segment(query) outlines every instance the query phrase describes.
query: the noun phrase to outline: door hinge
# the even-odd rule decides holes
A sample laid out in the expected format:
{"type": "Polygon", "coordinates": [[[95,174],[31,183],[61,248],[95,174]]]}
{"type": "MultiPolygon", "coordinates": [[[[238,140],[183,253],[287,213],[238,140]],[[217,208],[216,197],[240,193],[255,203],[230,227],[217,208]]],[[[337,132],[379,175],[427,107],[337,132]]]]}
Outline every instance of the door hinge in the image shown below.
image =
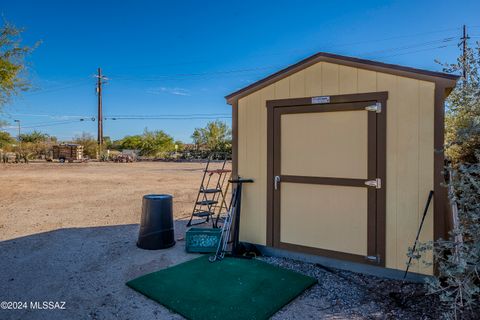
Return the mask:
{"type": "Polygon", "coordinates": [[[379,178],[374,179],[376,180],[368,180],[364,182],[364,184],[371,187],[375,187],[377,189],[381,189],[381,179],[379,178]]]}
{"type": "Polygon", "coordinates": [[[380,255],[376,254],[378,255],[372,256],[366,256],[365,259],[372,262],[379,263],[380,263],[381,260],[380,255]]]}
{"type": "Polygon", "coordinates": [[[381,103],[379,102],[378,102],[373,105],[372,105],[365,107],[365,110],[369,111],[373,111],[377,113],[381,113],[382,107],[381,103]]]}

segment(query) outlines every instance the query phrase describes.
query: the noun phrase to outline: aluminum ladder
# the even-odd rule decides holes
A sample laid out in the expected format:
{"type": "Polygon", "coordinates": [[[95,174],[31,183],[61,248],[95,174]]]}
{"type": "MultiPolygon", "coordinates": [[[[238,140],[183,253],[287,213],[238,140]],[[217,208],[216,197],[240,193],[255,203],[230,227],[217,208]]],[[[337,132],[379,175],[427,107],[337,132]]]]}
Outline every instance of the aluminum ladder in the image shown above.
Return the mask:
{"type": "Polygon", "coordinates": [[[228,161],[228,154],[224,153],[212,153],[209,157],[205,168],[203,172],[203,176],[191,216],[189,221],[186,227],[206,223],[211,220],[212,226],[216,228],[221,214],[225,212],[229,210],[226,200],[226,196],[228,192],[229,185],[228,181],[231,176],[231,170],[225,168],[228,161]],[[212,168],[212,164],[220,164],[220,166],[216,168],[212,168]],[[194,218],[200,218],[200,221],[193,221],[194,218]]]}

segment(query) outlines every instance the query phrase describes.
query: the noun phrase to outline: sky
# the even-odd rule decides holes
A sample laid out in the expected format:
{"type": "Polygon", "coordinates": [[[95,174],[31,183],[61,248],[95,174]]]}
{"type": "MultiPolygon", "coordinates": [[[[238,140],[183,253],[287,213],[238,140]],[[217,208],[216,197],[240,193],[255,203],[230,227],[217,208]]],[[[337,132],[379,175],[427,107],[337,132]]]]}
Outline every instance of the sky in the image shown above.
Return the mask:
{"type": "Polygon", "coordinates": [[[454,62],[458,56],[462,25],[466,24],[471,43],[480,40],[480,1],[433,1],[249,1],[148,1],[144,0],[128,1],[68,1],[0,0],[0,12],[4,19],[24,29],[23,43],[29,45],[42,41],[28,59],[28,73],[33,89],[15,98],[4,107],[0,117],[10,125],[4,129],[16,135],[14,120],[20,120],[23,133],[36,130],[68,140],[87,131],[96,137],[97,99],[95,89],[95,75],[99,66],[108,79],[103,87],[104,135],[116,139],[150,130],[163,130],[178,140],[189,142],[194,128],[205,126],[207,122],[217,119],[230,123],[231,110],[225,101],[224,96],[319,51],[323,51],[441,72],[441,66],[434,61],[454,62]]]}

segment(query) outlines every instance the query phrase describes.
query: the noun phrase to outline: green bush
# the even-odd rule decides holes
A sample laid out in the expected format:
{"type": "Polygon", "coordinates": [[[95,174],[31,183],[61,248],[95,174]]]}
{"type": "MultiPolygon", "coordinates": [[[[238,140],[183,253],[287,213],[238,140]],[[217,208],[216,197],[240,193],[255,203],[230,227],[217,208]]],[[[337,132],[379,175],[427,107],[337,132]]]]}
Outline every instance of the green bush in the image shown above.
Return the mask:
{"type": "Polygon", "coordinates": [[[15,142],[15,140],[8,132],[0,131],[0,149],[3,149],[4,151],[8,151],[12,149],[13,146],[12,146],[15,142]]]}
{"type": "Polygon", "coordinates": [[[98,147],[98,143],[94,136],[89,133],[83,132],[82,134],[75,137],[72,142],[75,144],[78,144],[83,146],[83,150],[84,156],[88,156],[89,158],[94,159],[97,157],[98,147]]]}
{"type": "Polygon", "coordinates": [[[446,318],[477,318],[480,313],[480,73],[480,46],[474,50],[468,48],[465,56],[460,56],[456,64],[445,65],[445,72],[457,72],[466,70],[466,78],[461,78],[447,100],[446,121],[446,154],[451,163],[447,170],[451,175],[448,183],[450,204],[454,213],[454,228],[450,231],[449,239],[443,239],[420,245],[417,251],[409,254],[419,260],[425,251],[433,249],[435,265],[437,269],[437,276],[426,282],[429,292],[438,296],[444,307],[446,318]]]}
{"type": "Polygon", "coordinates": [[[196,128],[192,136],[194,143],[198,146],[205,146],[209,151],[214,152],[220,152],[231,153],[232,146],[231,135],[231,131],[227,124],[223,122],[219,121],[212,121],[207,124],[205,128],[196,128]]]}

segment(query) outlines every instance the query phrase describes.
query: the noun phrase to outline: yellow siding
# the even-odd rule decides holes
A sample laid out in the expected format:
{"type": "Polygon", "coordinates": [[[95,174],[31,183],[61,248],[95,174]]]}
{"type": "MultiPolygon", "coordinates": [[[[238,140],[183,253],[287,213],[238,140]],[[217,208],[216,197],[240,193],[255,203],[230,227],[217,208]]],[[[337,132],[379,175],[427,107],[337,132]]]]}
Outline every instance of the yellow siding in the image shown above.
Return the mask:
{"type": "MultiPolygon", "coordinates": [[[[421,220],[423,212],[430,190],[433,190],[433,174],[434,150],[434,84],[429,82],[419,81],[419,152],[419,195],[418,221],[421,220]]],[[[420,237],[421,242],[432,240],[433,230],[433,207],[431,205],[427,214],[428,219],[425,220],[420,237]]],[[[420,262],[419,267],[419,273],[433,274],[433,266],[426,266],[420,262]]],[[[432,255],[430,251],[425,258],[428,261],[432,259],[432,255]]]]}
{"type": "MultiPolygon", "coordinates": [[[[387,104],[387,156],[386,263],[387,267],[401,270],[405,268],[407,248],[413,244],[428,193],[433,187],[433,131],[434,83],[333,64],[324,62],[320,62],[298,73],[294,74],[239,100],[238,129],[238,169],[241,176],[255,179],[255,183],[245,187],[242,205],[241,240],[266,245],[266,198],[267,120],[265,103],[267,100],[315,96],[382,91],[388,91],[389,97],[387,104]]],[[[430,208],[421,236],[422,241],[433,240],[433,212],[430,208]]],[[[432,274],[431,267],[426,268],[421,265],[414,265],[413,271],[432,274]]]]}
{"type": "Polygon", "coordinates": [[[386,167],[387,171],[386,184],[386,230],[386,266],[392,268],[397,268],[397,248],[396,244],[397,240],[397,176],[396,172],[397,160],[397,121],[397,112],[399,104],[399,97],[397,89],[397,83],[398,77],[392,75],[379,73],[378,76],[378,91],[386,91],[389,93],[387,109],[387,156],[386,167]]]}
{"type": "MultiPolygon", "coordinates": [[[[290,97],[290,78],[285,78],[273,84],[275,89],[275,99],[285,99],[290,97]]],[[[257,95],[258,95],[258,92],[253,93],[257,95]]]]}
{"type": "Polygon", "coordinates": [[[305,76],[306,96],[318,96],[322,95],[322,64],[318,63],[304,70],[305,74],[305,76]]]}
{"type": "Polygon", "coordinates": [[[297,183],[283,183],[281,201],[281,225],[280,240],[284,242],[361,255],[367,255],[367,189],[363,188],[339,186],[313,185],[297,183]],[[350,226],[348,237],[344,236],[339,237],[337,232],[347,225],[350,226]],[[343,201],[349,198],[353,201],[343,201]]]}
{"type": "Polygon", "coordinates": [[[343,94],[356,93],[358,92],[358,69],[350,67],[344,66],[339,66],[339,94],[343,94]]]}
{"type": "Polygon", "coordinates": [[[377,80],[376,82],[377,73],[372,71],[365,70],[359,69],[358,72],[358,92],[372,92],[376,91],[376,86],[377,80]]]}
{"type": "Polygon", "coordinates": [[[334,64],[330,63],[323,63],[322,70],[322,95],[335,95],[339,94],[339,65],[334,64]]]}
{"type": "Polygon", "coordinates": [[[368,126],[367,122],[368,116],[368,111],[343,111],[345,112],[325,113],[289,114],[281,116],[281,167],[280,171],[281,175],[310,176],[341,178],[368,179],[367,171],[368,167],[368,126]]]}
{"type": "MultiPolygon", "coordinates": [[[[397,235],[398,239],[415,239],[418,216],[418,156],[419,152],[418,143],[419,139],[418,132],[419,121],[418,117],[419,113],[419,100],[418,81],[412,81],[406,78],[399,78],[397,89],[399,93],[399,107],[397,111],[397,125],[398,129],[397,152],[398,156],[397,161],[397,183],[399,187],[397,190],[397,235]]],[[[397,266],[405,265],[400,254],[407,251],[412,242],[406,241],[397,241],[397,266]]],[[[418,268],[412,266],[412,271],[416,271],[418,268]]],[[[405,256],[403,260],[407,260],[405,256]]]]}
{"type": "Polygon", "coordinates": [[[290,95],[293,96],[305,96],[305,71],[301,71],[294,74],[290,77],[289,76],[290,82],[290,95]]]}

